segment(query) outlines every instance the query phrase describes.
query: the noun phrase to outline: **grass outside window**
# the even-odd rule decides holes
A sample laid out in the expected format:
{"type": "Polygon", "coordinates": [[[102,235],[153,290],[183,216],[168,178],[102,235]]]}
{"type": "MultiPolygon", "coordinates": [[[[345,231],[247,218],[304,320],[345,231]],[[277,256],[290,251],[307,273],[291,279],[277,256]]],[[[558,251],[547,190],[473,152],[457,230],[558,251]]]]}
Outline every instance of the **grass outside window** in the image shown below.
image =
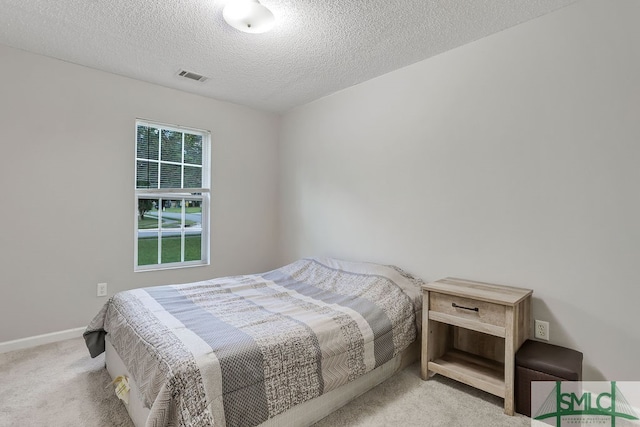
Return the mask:
{"type": "MultiPolygon", "coordinates": [[[[138,241],[138,265],[152,265],[158,262],[158,237],[150,237],[148,238],[140,238],[138,241]]],[[[174,236],[172,237],[163,237],[162,242],[162,253],[163,263],[180,261],[181,245],[181,236],[174,236]]],[[[197,235],[193,236],[185,236],[185,261],[199,260],[201,257],[201,236],[197,235]]]]}

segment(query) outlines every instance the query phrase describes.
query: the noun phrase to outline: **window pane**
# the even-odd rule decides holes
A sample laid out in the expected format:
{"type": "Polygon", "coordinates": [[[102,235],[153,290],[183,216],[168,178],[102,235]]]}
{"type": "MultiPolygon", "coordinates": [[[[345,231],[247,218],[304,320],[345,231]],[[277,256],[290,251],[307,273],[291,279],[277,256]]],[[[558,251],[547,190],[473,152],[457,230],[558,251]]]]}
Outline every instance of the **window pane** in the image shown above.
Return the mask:
{"type": "Polygon", "coordinates": [[[167,228],[173,229],[180,228],[182,223],[182,200],[178,199],[179,200],[163,200],[163,204],[162,227],[167,228]]]}
{"type": "Polygon", "coordinates": [[[187,232],[185,239],[185,261],[198,261],[202,259],[201,250],[201,239],[202,231],[198,232],[187,232]]]}
{"type": "Polygon", "coordinates": [[[202,168],[200,167],[188,166],[184,166],[184,188],[199,188],[203,187],[202,182],[202,168]]]}
{"type": "Polygon", "coordinates": [[[158,200],[144,198],[140,198],[138,201],[138,229],[158,229],[158,213],[157,208],[158,204],[158,200]]]}
{"type": "Polygon", "coordinates": [[[202,228],[202,212],[201,201],[197,200],[186,200],[185,217],[185,227],[188,229],[198,229],[198,230],[202,228]]]}
{"type": "Polygon", "coordinates": [[[162,240],[162,257],[161,264],[164,264],[177,262],[181,262],[181,237],[179,233],[176,235],[172,234],[168,235],[163,235],[162,240]]]}
{"type": "Polygon", "coordinates": [[[138,266],[147,265],[151,265],[158,264],[158,242],[157,231],[155,237],[143,236],[139,233],[138,242],[138,266]]]}
{"type": "Polygon", "coordinates": [[[182,188],[181,181],[182,167],[179,165],[160,163],[160,188],[182,188]]]}
{"type": "Polygon", "coordinates": [[[158,200],[140,198],[138,201],[138,265],[149,265],[158,263],[158,214],[157,210],[158,200]]]}
{"type": "Polygon", "coordinates": [[[158,188],[158,163],[153,162],[141,161],[137,161],[136,176],[136,188],[158,188]]]}
{"type": "Polygon", "coordinates": [[[202,229],[202,212],[201,201],[197,200],[186,200],[185,228],[185,261],[193,261],[202,259],[201,247],[202,229]]]}
{"type": "Polygon", "coordinates": [[[200,165],[202,165],[202,135],[185,134],[184,161],[186,163],[200,165]]]}
{"type": "Polygon", "coordinates": [[[162,130],[162,147],[161,154],[162,156],[161,161],[182,162],[182,133],[168,130],[162,130]]]}
{"type": "Polygon", "coordinates": [[[182,232],[182,200],[165,200],[163,204],[162,221],[161,227],[162,229],[162,255],[161,264],[177,262],[181,262],[182,252],[182,240],[181,236],[182,232]]]}
{"type": "Polygon", "coordinates": [[[158,129],[146,126],[137,126],[137,157],[144,159],[152,159],[157,160],[159,153],[159,131],[158,129]]]}

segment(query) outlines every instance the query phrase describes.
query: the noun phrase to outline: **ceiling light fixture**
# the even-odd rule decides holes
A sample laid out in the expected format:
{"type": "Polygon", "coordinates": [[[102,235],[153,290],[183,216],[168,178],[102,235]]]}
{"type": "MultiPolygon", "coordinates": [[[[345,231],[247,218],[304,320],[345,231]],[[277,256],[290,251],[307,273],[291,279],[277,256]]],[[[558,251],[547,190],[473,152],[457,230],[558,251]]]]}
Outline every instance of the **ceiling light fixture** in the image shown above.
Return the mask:
{"type": "Polygon", "coordinates": [[[271,11],[257,0],[231,0],[225,7],[223,11],[223,16],[226,22],[233,27],[241,31],[249,33],[263,33],[270,30],[275,25],[275,17],[271,11]]]}

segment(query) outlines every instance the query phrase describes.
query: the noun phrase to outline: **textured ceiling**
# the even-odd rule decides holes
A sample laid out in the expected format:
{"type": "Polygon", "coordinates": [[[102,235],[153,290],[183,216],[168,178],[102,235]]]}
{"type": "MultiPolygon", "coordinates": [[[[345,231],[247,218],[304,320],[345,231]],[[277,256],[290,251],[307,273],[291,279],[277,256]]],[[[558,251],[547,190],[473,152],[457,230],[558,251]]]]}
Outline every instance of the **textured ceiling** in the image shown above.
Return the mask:
{"type": "Polygon", "coordinates": [[[90,67],[214,98],[274,112],[283,112],[289,109],[542,15],[577,0],[264,0],[263,4],[272,10],[277,20],[273,30],[263,34],[244,34],[227,25],[222,18],[222,9],[228,0],[0,0],[0,43],[90,67]],[[187,80],[176,75],[181,68],[209,77],[204,83],[187,80]]]}

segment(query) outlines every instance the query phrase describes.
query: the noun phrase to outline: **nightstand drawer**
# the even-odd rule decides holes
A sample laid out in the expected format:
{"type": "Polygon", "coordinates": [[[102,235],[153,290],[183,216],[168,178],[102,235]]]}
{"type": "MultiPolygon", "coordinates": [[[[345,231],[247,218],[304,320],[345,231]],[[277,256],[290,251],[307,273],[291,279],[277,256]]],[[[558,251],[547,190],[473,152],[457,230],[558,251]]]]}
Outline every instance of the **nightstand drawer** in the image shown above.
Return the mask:
{"type": "Polygon", "coordinates": [[[467,321],[474,321],[480,323],[501,327],[505,327],[505,306],[503,305],[486,302],[468,298],[461,297],[435,292],[431,292],[429,301],[430,311],[444,314],[461,318],[467,321]]]}

